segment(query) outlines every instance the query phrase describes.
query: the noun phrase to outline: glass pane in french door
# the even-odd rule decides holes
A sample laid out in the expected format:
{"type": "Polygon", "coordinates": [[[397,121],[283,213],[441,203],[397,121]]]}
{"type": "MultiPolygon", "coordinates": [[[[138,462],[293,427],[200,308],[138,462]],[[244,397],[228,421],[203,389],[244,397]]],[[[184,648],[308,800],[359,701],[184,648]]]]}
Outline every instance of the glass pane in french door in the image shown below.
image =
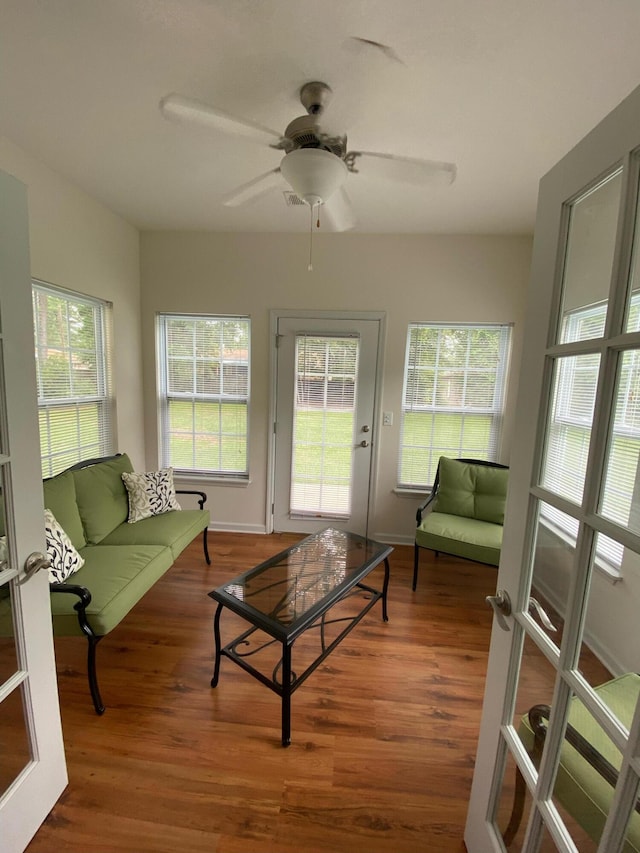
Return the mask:
{"type": "MultiPolygon", "coordinates": [[[[5,482],[10,463],[5,455],[0,454],[0,757],[0,797],[8,790],[33,759],[33,752],[25,708],[24,690],[26,686],[26,674],[20,662],[21,655],[16,641],[14,615],[14,599],[19,593],[9,539],[11,527],[5,522],[8,516],[4,501],[6,493],[5,482]]],[[[0,445],[6,446],[3,434],[0,438],[0,445]]]]}
{"type": "MultiPolygon", "coordinates": [[[[626,309],[626,317],[624,325],[625,332],[635,332],[640,331],[640,229],[636,228],[634,237],[632,253],[631,268],[627,298],[626,309]]],[[[636,222],[640,221],[640,209],[635,210],[636,222]]],[[[640,208],[640,193],[636,207],[640,208]]],[[[640,155],[637,151],[635,156],[636,162],[640,155]]]]}
{"type": "MultiPolygon", "coordinates": [[[[640,456],[640,349],[630,349],[622,352],[619,356],[613,416],[608,441],[605,479],[600,501],[599,512],[606,518],[640,535],[640,486],[637,475],[640,456]]],[[[622,546],[613,544],[607,557],[616,569],[620,568],[622,556],[622,546]]]]}
{"type": "Polygon", "coordinates": [[[608,296],[614,255],[622,179],[622,170],[618,170],[596,186],[583,194],[568,206],[569,223],[563,273],[561,320],[559,327],[559,343],[566,343],[602,337],[604,331],[608,296]]]}
{"type": "Polygon", "coordinates": [[[290,510],[292,514],[335,517],[351,515],[351,492],[355,422],[356,380],[358,371],[359,339],[353,336],[328,336],[301,334],[296,336],[295,362],[295,396],[294,400],[290,510]]]}
{"type": "Polygon", "coordinates": [[[547,423],[541,484],[551,491],[579,505],[582,501],[586,470],[591,438],[592,424],[600,362],[600,357],[596,352],[582,355],[561,357],[555,360],[551,400],[547,423]]]}
{"type": "Polygon", "coordinates": [[[0,757],[0,797],[7,791],[32,760],[33,756],[24,702],[25,674],[20,662],[20,654],[16,639],[14,623],[14,597],[19,594],[15,570],[15,560],[11,557],[14,548],[10,541],[12,527],[9,521],[10,515],[5,504],[5,497],[9,492],[5,481],[9,474],[10,467],[4,397],[4,341],[0,341],[0,757]]]}

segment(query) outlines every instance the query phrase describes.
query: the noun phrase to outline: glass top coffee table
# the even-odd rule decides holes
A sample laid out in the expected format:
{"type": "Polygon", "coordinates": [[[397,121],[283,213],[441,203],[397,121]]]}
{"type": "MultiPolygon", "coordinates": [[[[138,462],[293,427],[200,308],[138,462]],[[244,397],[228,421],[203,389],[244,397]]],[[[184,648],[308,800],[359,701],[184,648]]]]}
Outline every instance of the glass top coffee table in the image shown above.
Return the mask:
{"type": "Polygon", "coordinates": [[[394,548],[349,532],[328,528],[308,537],[209,593],[218,604],[214,618],[215,666],[211,686],[216,688],[219,678],[221,657],[226,656],[282,697],[282,746],[289,746],[291,737],[291,695],[381,598],[383,620],[387,621],[387,592],[389,580],[389,555],[394,548]],[[318,629],[319,652],[299,675],[292,670],[292,648],[295,641],[310,629],[318,629]],[[220,615],[225,607],[245,619],[252,626],[223,647],[220,634],[220,615]],[[277,643],[281,643],[281,651],[270,674],[265,674],[248,660],[277,643]],[[384,560],[384,577],[382,591],[363,584],[363,579],[384,560]],[[346,600],[357,598],[357,608],[339,619],[328,619],[329,611],[346,600]],[[334,627],[340,624],[337,636],[328,639],[329,627],[334,627]],[[257,631],[262,639],[255,643],[249,640],[257,631]]]}

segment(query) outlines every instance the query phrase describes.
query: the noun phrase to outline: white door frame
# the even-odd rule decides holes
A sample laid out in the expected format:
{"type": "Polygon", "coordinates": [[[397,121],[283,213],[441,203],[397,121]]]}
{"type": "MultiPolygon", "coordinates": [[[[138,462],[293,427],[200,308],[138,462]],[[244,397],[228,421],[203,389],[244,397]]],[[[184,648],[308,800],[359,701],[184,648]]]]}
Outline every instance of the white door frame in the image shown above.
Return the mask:
{"type": "MultiPolygon", "coordinates": [[[[618,163],[624,163],[629,181],[638,180],[637,163],[632,170],[628,153],[640,144],[640,86],[541,180],[527,310],[527,323],[520,376],[503,546],[496,588],[508,591],[515,611],[509,619],[511,634],[503,633],[494,619],[477,756],[464,840],[469,853],[496,853],[504,848],[488,818],[489,804],[501,782],[499,770],[506,758],[501,747],[501,735],[531,787],[533,782],[526,752],[511,722],[511,699],[517,682],[521,648],[525,630],[539,638],[539,646],[556,668],[562,661],[528,613],[531,568],[529,564],[532,498],[545,496],[532,474],[535,460],[540,458],[546,406],[539,406],[543,387],[548,386],[550,363],[542,354],[553,350],[559,305],[567,210],[564,204],[590,184],[594,185],[618,163]]],[[[613,277],[628,273],[632,236],[619,232],[613,266],[613,277]]],[[[618,791],[599,849],[608,850],[626,822],[614,813],[621,800],[618,791]]],[[[608,723],[607,713],[598,706],[572,675],[571,687],[604,728],[608,723]]],[[[553,826],[554,818],[544,800],[537,803],[560,851],[576,849],[553,826]]],[[[576,572],[568,598],[565,625],[574,634],[577,629],[570,615],[574,601],[580,592],[576,572]]],[[[550,783],[551,761],[545,760],[538,775],[543,788],[550,783]]],[[[559,699],[560,714],[567,694],[567,685],[557,681],[553,702],[559,699]]],[[[606,437],[593,431],[591,439],[597,452],[603,454],[606,437]]],[[[621,782],[630,767],[628,749],[622,764],[621,782]]],[[[620,210],[630,211],[629,199],[623,190],[620,210]]],[[[631,742],[638,736],[639,714],[631,730],[631,742]]],[[[620,302],[610,301],[611,311],[620,311],[620,302]]],[[[568,645],[574,636],[567,636],[568,645]]]]}
{"type": "Polygon", "coordinates": [[[282,318],[304,319],[335,320],[362,320],[377,321],[379,325],[378,347],[376,361],[374,400],[374,421],[372,425],[373,442],[369,480],[368,499],[369,512],[374,505],[379,453],[378,433],[381,422],[383,360],[386,326],[386,313],[370,311],[334,311],[302,309],[271,309],[270,314],[270,383],[269,436],[266,513],[265,526],[267,534],[274,531],[273,507],[275,494],[275,451],[276,447],[275,434],[275,424],[277,409],[277,337],[278,321],[282,318]]]}

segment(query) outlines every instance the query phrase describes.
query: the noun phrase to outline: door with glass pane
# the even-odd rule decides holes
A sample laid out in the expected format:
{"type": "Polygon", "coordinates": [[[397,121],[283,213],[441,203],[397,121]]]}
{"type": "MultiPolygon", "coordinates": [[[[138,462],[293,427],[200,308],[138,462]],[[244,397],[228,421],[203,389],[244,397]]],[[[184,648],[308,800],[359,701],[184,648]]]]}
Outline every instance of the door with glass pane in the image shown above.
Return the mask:
{"type": "Polygon", "coordinates": [[[469,853],[492,851],[640,851],[639,781],[640,777],[640,633],[637,628],[640,605],[640,264],[640,232],[638,216],[640,161],[640,89],[635,91],[541,181],[522,368],[498,588],[503,592],[492,601],[499,617],[494,619],[481,732],[465,836],[469,853]]]}
{"type": "Polygon", "coordinates": [[[374,415],[378,366],[381,316],[361,315],[351,318],[282,316],[277,317],[277,351],[273,525],[275,530],[309,533],[331,526],[366,535],[375,430],[374,415]]]}
{"type": "Polygon", "coordinates": [[[0,525],[0,769],[0,843],[3,853],[21,853],[64,789],[67,780],[58,701],[52,636],[47,570],[28,576],[24,565],[30,553],[45,551],[43,502],[39,446],[26,202],[26,189],[18,181],[0,172],[0,525]]]}

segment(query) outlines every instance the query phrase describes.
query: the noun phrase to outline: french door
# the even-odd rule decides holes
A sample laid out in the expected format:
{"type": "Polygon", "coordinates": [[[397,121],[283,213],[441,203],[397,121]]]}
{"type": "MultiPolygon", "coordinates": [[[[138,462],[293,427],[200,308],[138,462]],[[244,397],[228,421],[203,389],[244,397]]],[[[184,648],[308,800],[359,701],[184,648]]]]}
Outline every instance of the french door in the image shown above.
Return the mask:
{"type": "Polygon", "coordinates": [[[635,673],[640,671],[640,476],[640,224],[638,213],[640,162],[640,87],[541,180],[527,320],[498,589],[481,730],[465,836],[468,852],[511,851],[628,851],[640,849],[640,816],[637,812],[640,773],[640,728],[635,673]],[[606,757],[614,772],[608,782],[567,742],[568,720],[606,757]],[[515,779],[523,785],[522,821],[511,821],[515,779]],[[536,745],[530,731],[537,719],[546,735],[536,745]],[[583,796],[593,792],[601,810],[583,796]],[[550,708],[527,715],[535,705],[550,708]]]}
{"type": "Polygon", "coordinates": [[[47,570],[29,575],[24,566],[31,553],[45,551],[43,503],[39,445],[28,241],[28,226],[25,187],[11,177],[0,172],[0,508],[2,528],[0,539],[0,609],[3,625],[13,624],[13,635],[4,629],[0,638],[0,843],[3,853],[22,853],[67,784],[53,649],[47,570]]]}
{"type": "Polygon", "coordinates": [[[367,535],[376,430],[376,388],[380,362],[382,316],[370,314],[307,316],[280,313],[272,318],[276,336],[274,423],[273,530],[311,533],[328,526],[343,528],[362,535],[367,535]]]}

